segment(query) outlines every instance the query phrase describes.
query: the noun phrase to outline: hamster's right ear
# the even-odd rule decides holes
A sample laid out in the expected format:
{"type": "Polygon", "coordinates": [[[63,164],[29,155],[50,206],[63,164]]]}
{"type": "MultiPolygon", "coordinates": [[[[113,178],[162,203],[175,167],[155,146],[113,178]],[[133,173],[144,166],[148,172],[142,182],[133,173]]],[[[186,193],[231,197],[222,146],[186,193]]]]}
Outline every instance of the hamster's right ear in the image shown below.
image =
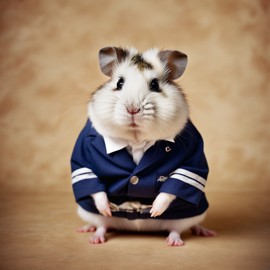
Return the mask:
{"type": "Polygon", "coordinates": [[[159,56],[161,61],[166,64],[168,74],[167,75],[169,80],[175,80],[179,78],[184,72],[186,68],[188,59],[186,54],[183,53],[176,50],[164,50],[159,52],[159,56]]]}
{"type": "Polygon", "coordinates": [[[121,48],[115,47],[104,47],[106,48],[102,48],[99,52],[99,62],[101,71],[106,75],[110,77],[112,76],[113,66],[114,68],[115,63],[119,63],[124,60],[127,56],[128,55],[128,51],[121,48]]]}

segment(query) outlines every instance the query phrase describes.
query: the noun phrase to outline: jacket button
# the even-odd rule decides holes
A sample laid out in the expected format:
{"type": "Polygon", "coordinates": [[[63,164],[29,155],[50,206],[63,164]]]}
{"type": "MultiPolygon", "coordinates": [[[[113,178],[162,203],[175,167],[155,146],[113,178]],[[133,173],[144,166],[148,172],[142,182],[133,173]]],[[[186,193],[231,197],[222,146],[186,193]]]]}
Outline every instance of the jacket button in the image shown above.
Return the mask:
{"type": "Polygon", "coordinates": [[[139,178],[137,176],[133,176],[132,178],[131,176],[130,183],[134,185],[135,185],[139,182],[139,178]]]}

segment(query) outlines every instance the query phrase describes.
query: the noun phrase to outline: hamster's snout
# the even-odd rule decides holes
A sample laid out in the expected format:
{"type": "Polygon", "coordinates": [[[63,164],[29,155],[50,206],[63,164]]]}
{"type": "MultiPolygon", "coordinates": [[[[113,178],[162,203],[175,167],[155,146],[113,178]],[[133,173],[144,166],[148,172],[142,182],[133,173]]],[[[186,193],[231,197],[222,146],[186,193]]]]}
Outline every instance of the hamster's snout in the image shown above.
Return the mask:
{"type": "Polygon", "coordinates": [[[130,107],[126,107],[128,113],[132,115],[134,115],[140,112],[140,108],[138,108],[134,106],[128,106],[130,107]]]}

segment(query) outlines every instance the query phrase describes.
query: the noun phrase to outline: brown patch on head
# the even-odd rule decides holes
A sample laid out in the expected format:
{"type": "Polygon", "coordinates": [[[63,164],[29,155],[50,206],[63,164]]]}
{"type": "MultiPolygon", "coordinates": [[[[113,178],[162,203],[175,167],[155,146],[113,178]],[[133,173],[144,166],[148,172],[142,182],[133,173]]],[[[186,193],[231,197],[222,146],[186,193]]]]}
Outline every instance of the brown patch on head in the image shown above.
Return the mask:
{"type": "Polygon", "coordinates": [[[129,54],[129,51],[125,49],[118,47],[119,48],[115,47],[114,48],[116,52],[117,58],[117,59],[119,63],[125,61],[129,54]]]}
{"type": "Polygon", "coordinates": [[[153,66],[148,62],[144,59],[143,58],[141,54],[136,54],[138,55],[133,56],[131,60],[133,64],[137,65],[138,69],[142,71],[146,69],[153,69],[153,66]]]}

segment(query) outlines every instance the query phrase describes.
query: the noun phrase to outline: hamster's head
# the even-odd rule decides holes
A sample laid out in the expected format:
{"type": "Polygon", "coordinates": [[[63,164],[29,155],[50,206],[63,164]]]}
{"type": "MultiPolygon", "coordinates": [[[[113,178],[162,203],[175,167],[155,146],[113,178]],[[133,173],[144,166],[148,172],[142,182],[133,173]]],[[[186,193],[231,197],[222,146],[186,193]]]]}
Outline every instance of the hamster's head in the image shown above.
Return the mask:
{"type": "Polygon", "coordinates": [[[168,138],[173,138],[184,128],[189,116],[189,112],[188,105],[182,90],[174,81],[182,75],[187,65],[187,56],[178,51],[151,49],[143,53],[139,53],[135,48],[125,49],[114,47],[107,47],[99,50],[99,60],[101,71],[111,78],[95,91],[91,97],[88,107],[88,114],[97,132],[103,136],[108,136],[118,139],[124,139],[134,143],[144,141],[160,140],[168,138]]]}

